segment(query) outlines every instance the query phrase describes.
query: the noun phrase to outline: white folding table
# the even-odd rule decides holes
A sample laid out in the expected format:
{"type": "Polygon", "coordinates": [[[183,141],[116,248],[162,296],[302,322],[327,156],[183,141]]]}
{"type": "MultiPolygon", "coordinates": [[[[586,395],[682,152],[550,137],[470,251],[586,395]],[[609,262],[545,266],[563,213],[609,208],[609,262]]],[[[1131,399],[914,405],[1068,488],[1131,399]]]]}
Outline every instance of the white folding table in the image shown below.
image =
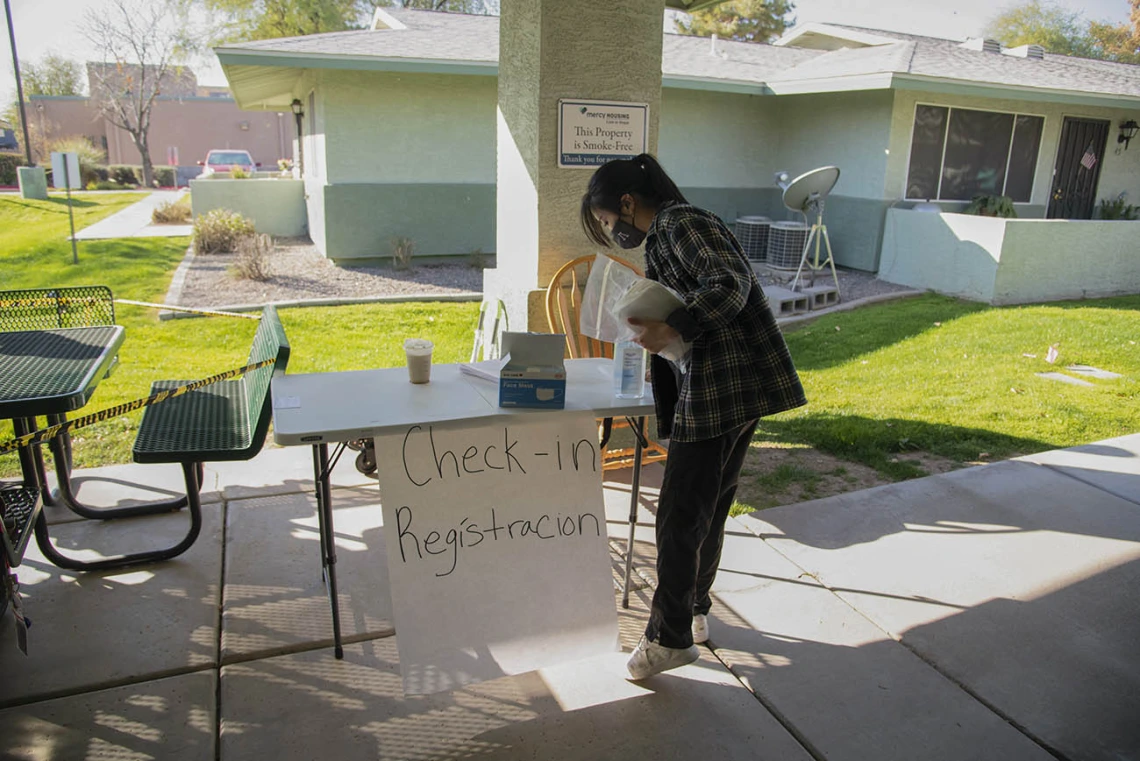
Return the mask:
{"type": "Polygon", "coordinates": [[[433,365],[430,384],[411,384],[405,367],[372,370],[275,376],[272,382],[274,437],[278,445],[312,445],[323,578],[330,598],[335,656],[343,658],[336,576],[336,559],[331,502],[331,472],[348,442],[382,435],[416,424],[452,422],[497,422],[521,415],[557,415],[564,412],[591,411],[598,418],[629,417],[636,436],[622,605],[628,608],[634,534],[636,524],[643,445],[641,434],[646,416],[654,412],[654,400],[647,384],[645,396],[635,399],[618,399],[613,392],[611,359],[566,359],[567,383],[565,410],[512,409],[498,407],[498,383],[463,373],[457,364],[433,365]],[[331,459],[327,445],[336,445],[331,459]]]}

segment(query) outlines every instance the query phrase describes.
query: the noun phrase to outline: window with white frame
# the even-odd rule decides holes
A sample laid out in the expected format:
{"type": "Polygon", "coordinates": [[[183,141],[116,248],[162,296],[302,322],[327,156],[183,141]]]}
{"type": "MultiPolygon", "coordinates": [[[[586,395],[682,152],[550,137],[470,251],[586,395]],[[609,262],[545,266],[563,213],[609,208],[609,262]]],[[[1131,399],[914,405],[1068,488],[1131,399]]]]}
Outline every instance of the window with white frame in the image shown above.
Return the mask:
{"type": "Polygon", "coordinates": [[[1016,202],[1030,202],[1044,121],[1040,116],[925,105],[916,105],[905,198],[921,200],[970,200],[977,194],[1006,195],[1016,202]]]}

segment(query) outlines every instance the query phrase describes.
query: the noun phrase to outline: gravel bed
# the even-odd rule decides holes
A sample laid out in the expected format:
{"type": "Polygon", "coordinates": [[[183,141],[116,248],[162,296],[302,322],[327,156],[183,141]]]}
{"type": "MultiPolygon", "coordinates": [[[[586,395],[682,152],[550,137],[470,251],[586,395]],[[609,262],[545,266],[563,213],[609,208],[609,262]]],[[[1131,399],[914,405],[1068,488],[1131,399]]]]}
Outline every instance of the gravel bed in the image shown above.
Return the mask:
{"type": "MultiPolygon", "coordinates": [[[[234,254],[189,255],[190,261],[181,290],[174,303],[182,306],[206,308],[229,305],[339,298],[347,299],[416,294],[450,294],[481,293],[483,285],[482,269],[466,261],[454,264],[422,264],[403,271],[383,266],[337,266],[325,257],[306,239],[283,239],[277,241],[271,260],[269,281],[255,281],[236,278],[231,273],[236,258],[234,254]]],[[[904,287],[884,282],[867,273],[840,269],[838,275],[842,301],[849,302],[868,297],[908,290],[904,287]]],[[[787,286],[795,273],[767,271],[758,273],[761,284],[787,286]]],[[[820,272],[816,278],[816,285],[831,285],[830,272],[820,272]]]]}
{"type": "Polygon", "coordinates": [[[389,267],[337,266],[321,254],[315,246],[306,240],[277,240],[270,262],[270,279],[263,281],[240,279],[230,274],[237,256],[232,254],[189,255],[191,259],[176,305],[200,307],[336,298],[363,298],[392,295],[481,293],[482,289],[482,269],[467,263],[447,264],[422,264],[403,271],[389,267]]]}

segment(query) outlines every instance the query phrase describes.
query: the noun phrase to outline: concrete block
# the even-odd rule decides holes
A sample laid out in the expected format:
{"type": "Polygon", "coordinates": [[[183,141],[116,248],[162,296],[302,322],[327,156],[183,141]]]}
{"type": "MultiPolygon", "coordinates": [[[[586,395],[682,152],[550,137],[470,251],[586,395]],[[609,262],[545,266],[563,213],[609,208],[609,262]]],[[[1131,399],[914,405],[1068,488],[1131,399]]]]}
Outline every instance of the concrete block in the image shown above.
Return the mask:
{"type": "Polygon", "coordinates": [[[763,290],[768,300],[773,313],[777,317],[785,316],[805,312],[809,310],[809,299],[804,294],[775,286],[763,286],[763,290]]]}
{"type": "Polygon", "coordinates": [[[7,759],[47,760],[52,759],[163,759],[167,761],[213,761],[215,757],[216,672],[210,670],[45,701],[0,711],[0,757],[7,759]]]}
{"type": "Polygon", "coordinates": [[[45,169],[41,167],[29,167],[23,166],[17,168],[18,176],[18,183],[22,198],[29,199],[44,200],[48,199],[48,192],[45,169]]]}
{"type": "Polygon", "coordinates": [[[1140,511],[1136,504],[1046,468],[1023,462],[1007,462],[766,511],[742,521],[777,549],[919,655],[1063,757],[1105,760],[1131,756],[1140,745],[1140,663],[1135,656],[1135,643],[1140,636],[1140,511]]]}
{"type": "MultiPolygon", "coordinates": [[[[294,493],[230,501],[228,511],[222,644],[223,662],[318,647],[331,651],[332,637],[331,611],[322,573],[315,498],[294,493]]],[[[338,585],[343,637],[391,635],[393,628],[379,490],[375,484],[360,488],[334,490],[332,499],[336,540],[338,585]]]]}
{"type": "MultiPolygon", "coordinates": [[[[203,508],[203,529],[194,546],[182,555],[167,562],[99,572],[79,573],[58,569],[45,560],[33,541],[17,571],[25,599],[25,611],[34,622],[29,634],[29,654],[25,657],[15,648],[16,633],[12,615],[0,620],[0,706],[153,678],[216,665],[221,574],[221,505],[210,505],[203,508]]],[[[184,512],[111,521],[81,521],[51,528],[56,547],[67,554],[85,559],[154,547],[169,546],[184,535],[188,519],[184,512]]]]}
{"type": "Polygon", "coordinates": [[[839,303],[839,290],[834,286],[815,286],[813,287],[805,288],[800,292],[809,300],[809,308],[812,310],[824,309],[835,305],[839,303]]]}
{"type": "Polygon", "coordinates": [[[625,655],[618,653],[564,666],[487,682],[449,693],[413,698],[402,697],[395,637],[347,646],[344,661],[334,661],[331,651],[308,652],[223,667],[221,693],[221,758],[273,758],[277,761],[323,758],[346,760],[482,757],[501,759],[555,758],[566,761],[606,758],[697,758],[806,761],[811,757],[752,695],[706,651],[697,663],[637,684],[626,680],[625,655]]]}

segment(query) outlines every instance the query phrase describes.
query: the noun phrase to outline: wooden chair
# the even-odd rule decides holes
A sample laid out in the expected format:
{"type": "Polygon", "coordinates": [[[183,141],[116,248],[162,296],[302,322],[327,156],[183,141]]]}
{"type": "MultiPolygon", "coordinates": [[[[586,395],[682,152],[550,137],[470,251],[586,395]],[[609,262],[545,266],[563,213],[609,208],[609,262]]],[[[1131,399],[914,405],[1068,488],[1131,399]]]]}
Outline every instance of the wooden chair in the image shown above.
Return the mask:
{"type": "MultiPolygon", "coordinates": [[[[567,356],[571,358],[598,357],[613,358],[613,344],[583,335],[579,330],[582,295],[595,257],[591,255],[577,258],[563,265],[552,278],[546,293],[546,312],[550,332],[566,334],[567,356]]],[[[603,471],[633,466],[635,449],[631,447],[612,449],[606,449],[612,429],[628,428],[636,435],[628,421],[606,418],[599,421],[599,435],[603,452],[603,471]]],[[[641,434],[646,443],[643,452],[643,464],[666,460],[667,450],[648,436],[643,428],[641,434]]],[[[626,267],[642,277],[642,272],[629,262],[616,257],[609,257],[616,263],[626,267]]]]}

